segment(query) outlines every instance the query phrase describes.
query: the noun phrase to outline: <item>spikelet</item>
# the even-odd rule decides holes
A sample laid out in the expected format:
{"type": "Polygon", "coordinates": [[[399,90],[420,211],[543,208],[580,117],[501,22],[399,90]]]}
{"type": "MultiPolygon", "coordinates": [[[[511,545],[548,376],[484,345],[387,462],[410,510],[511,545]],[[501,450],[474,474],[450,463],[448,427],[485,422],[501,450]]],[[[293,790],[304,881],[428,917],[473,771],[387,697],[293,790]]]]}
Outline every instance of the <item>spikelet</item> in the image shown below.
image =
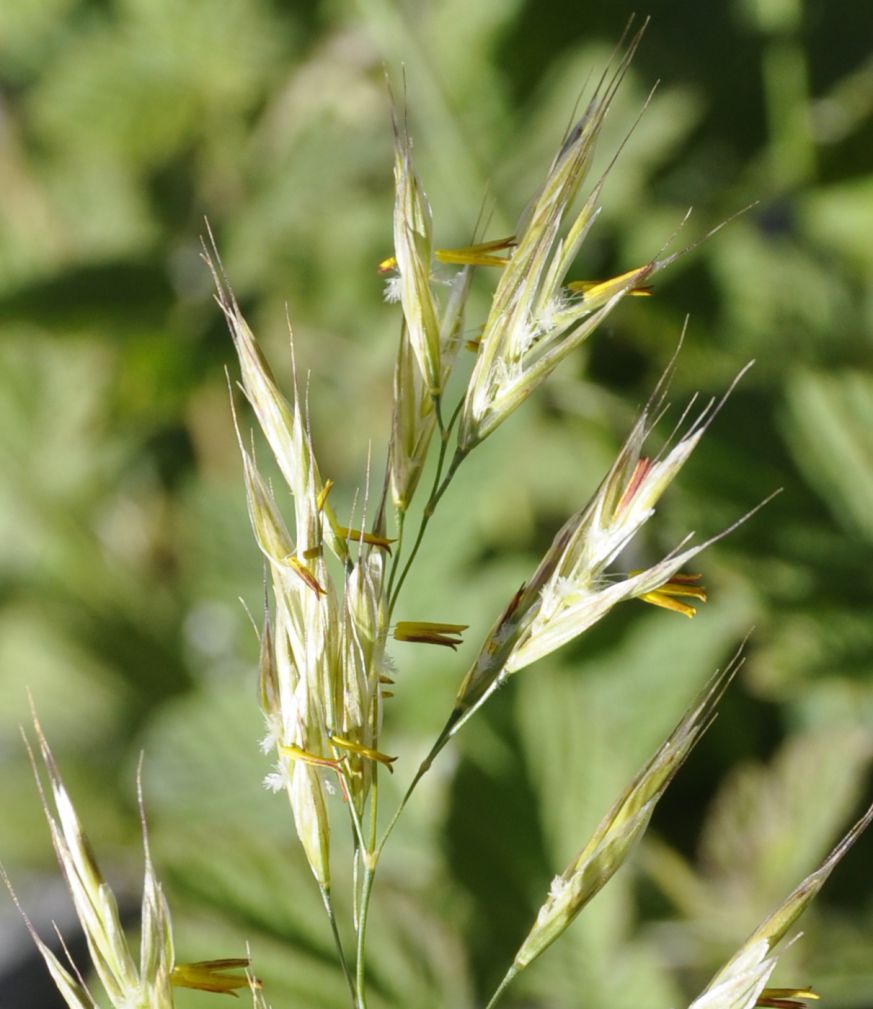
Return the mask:
{"type": "Polygon", "coordinates": [[[431,287],[431,269],[433,254],[431,209],[426,195],[415,172],[412,157],[412,145],[403,113],[393,106],[392,110],[395,144],[394,260],[397,272],[397,287],[412,351],[429,394],[438,396],[442,387],[442,367],[440,355],[440,330],[437,306],[431,287]]]}
{"type": "MultiPolygon", "coordinates": [[[[394,399],[389,464],[391,494],[395,510],[401,514],[407,510],[417,487],[437,423],[437,417],[434,399],[417,364],[408,328],[405,324],[402,328],[394,374],[394,399]]],[[[443,385],[447,381],[460,346],[466,305],[473,271],[469,266],[459,272],[451,282],[449,297],[440,319],[440,355],[443,385]]]]}
{"type": "MultiPolygon", "coordinates": [[[[258,981],[238,972],[248,967],[248,958],[219,959],[190,964],[176,962],[170,912],[151,859],[143,807],[141,777],[137,781],[142,824],[145,868],[142,900],[139,966],[135,961],[121,925],[117,901],[101,873],[38,720],[34,717],[34,726],[49,785],[48,793],[43,787],[32,749],[27,745],[55,851],[87,943],[94,970],[113,1009],[174,1009],[173,988],[181,986],[230,993],[258,981]]],[[[21,908],[7,878],[3,875],[27,927],[69,1009],[98,1009],[98,1004],[75,967],[68,970],[42,940],[21,908]]]]}
{"type": "Polygon", "coordinates": [[[389,457],[390,487],[395,510],[401,514],[406,512],[418,485],[437,422],[435,405],[416,362],[405,325],[401,333],[394,373],[394,399],[391,440],[389,457]]]}
{"type": "MultiPolygon", "coordinates": [[[[802,881],[781,905],[762,922],[740,949],[715,976],[689,1009],[751,1009],[766,997],[766,983],[777,962],[780,944],[821,888],[833,870],[873,819],[873,805],[860,820],[854,825],[817,868],[802,881]]],[[[802,998],[816,997],[802,988],[788,993],[802,998]]]]}
{"type": "Polygon", "coordinates": [[[669,261],[655,259],[641,267],[592,287],[579,296],[563,287],[565,277],[594,220],[604,177],[596,184],[562,237],[560,233],[590,166],[600,130],[646,26],[631,41],[611,76],[604,73],[582,117],[566,134],[550,168],[544,184],[517,228],[516,245],[499,281],[483,331],[477,361],[469,385],[460,422],[459,449],[466,454],[508,417],[574,348],[580,345],[628,292],[638,288],[669,261]]]}
{"type": "MultiPolygon", "coordinates": [[[[335,532],[336,520],[329,503],[325,499],[325,488],[312,447],[295,372],[293,403],[289,403],[280,390],[226,279],[210,232],[211,247],[204,246],[203,257],[211,272],[216,286],[216,298],[226,320],[240,364],[242,387],[295,501],[296,529],[299,551],[304,554],[319,548],[324,540],[335,555],[344,562],[348,555],[348,549],[344,539],[335,532]],[[313,517],[309,499],[314,490],[315,498],[321,501],[325,522],[313,517]]],[[[293,363],[293,338],[291,342],[293,363]]]]}
{"type": "Polygon", "coordinates": [[[380,762],[377,753],[382,720],[382,687],[380,675],[384,667],[386,621],[382,591],[383,559],[378,550],[362,547],[359,557],[346,578],[344,598],[340,649],[342,670],[341,720],[337,725],[341,738],[353,746],[345,749],[350,795],[360,815],[370,788],[376,763],[380,762]]]}
{"type": "MultiPolygon", "coordinates": [[[[445,742],[445,733],[453,734],[492,691],[514,673],[565,645],[599,621],[623,600],[649,597],[660,603],[660,593],[672,591],[670,579],[700,552],[735,528],[738,523],[700,544],[679,547],[650,568],[617,579],[605,571],[652,516],[657,503],[686,462],[744,371],[740,374],[719,402],[710,401],[672,448],[656,460],[645,458],[642,452],[670,374],[669,368],[628,436],[613,465],[589,502],[564,523],[530,580],[520,588],[491,629],[475,661],[460,686],[451,718],[439,745],[445,742]]],[[[691,586],[695,597],[705,596],[700,587],[691,586]]]]}
{"type": "Polygon", "coordinates": [[[627,859],[645,831],[657,803],[702,734],[712,721],[717,704],[742,662],[738,656],[716,675],[686,712],[672,733],[642,769],[600,823],[589,841],[560,876],[555,879],[548,897],[540,909],[535,923],[513,959],[516,972],[527,966],[561,935],[584,907],[602,888],[627,859]]]}
{"type": "Polygon", "coordinates": [[[261,656],[261,698],[268,729],[265,747],[277,750],[277,770],[266,779],[270,788],[287,791],[298,835],[315,878],[324,894],[330,891],[330,826],[321,775],[332,766],[331,729],[338,721],[341,689],[336,595],[323,553],[325,543],[342,562],[348,560],[347,532],[336,521],[326,497],[329,489],[320,476],[295,375],[293,405],[282,396],[231,291],[220,271],[220,263],[213,247],[213,256],[205,256],[216,281],[218,296],[239,356],[243,388],[294,499],[296,543],[291,537],[272,492],[241,438],[235,412],[234,417],[243,466],[249,515],[257,543],[268,562],[275,598],[275,625],[264,622],[261,656]]]}

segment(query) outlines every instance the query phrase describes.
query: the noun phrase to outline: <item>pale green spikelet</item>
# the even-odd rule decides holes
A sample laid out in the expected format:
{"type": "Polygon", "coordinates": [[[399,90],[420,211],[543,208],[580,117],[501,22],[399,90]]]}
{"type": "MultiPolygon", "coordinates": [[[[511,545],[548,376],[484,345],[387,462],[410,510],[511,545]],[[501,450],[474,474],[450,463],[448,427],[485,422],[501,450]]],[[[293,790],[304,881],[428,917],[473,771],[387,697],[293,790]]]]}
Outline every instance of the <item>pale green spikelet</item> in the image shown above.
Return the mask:
{"type": "MultiPolygon", "coordinates": [[[[287,789],[297,831],[318,885],[330,889],[329,820],[317,766],[288,758],[288,746],[317,758],[328,758],[328,710],[333,701],[336,662],[332,661],[331,634],[334,592],[323,557],[302,555],[295,547],[273,496],[238,434],[245,479],[249,513],[256,540],[269,563],[277,607],[275,641],[267,615],[262,633],[261,666],[261,699],[268,730],[265,746],[277,748],[277,771],[267,779],[270,787],[287,789]]],[[[305,520],[311,534],[318,515],[312,478],[307,488],[300,486],[295,501],[307,508],[305,520]]]]}
{"type": "Polygon", "coordinates": [[[341,721],[336,725],[340,736],[355,745],[346,752],[351,798],[361,814],[371,783],[375,762],[365,754],[378,751],[383,705],[381,674],[384,667],[386,620],[382,588],[383,559],[378,549],[364,547],[346,579],[343,606],[341,641],[342,676],[340,705],[341,721]],[[361,747],[356,753],[354,746],[361,747]]]}
{"type": "Polygon", "coordinates": [[[599,824],[590,840],[553,884],[549,895],[539,912],[535,923],[513,959],[515,972],[527,966],[561,935],[584,907],[602,888],[627,859],[646,829],[656,806],[672,779],[712,720],[716,706],[730,681],[743,663],[738,656],[716,675],[686,712],[670,736],[646,764],[599,824]]]}
{"type": "Polygon", "coordinates": [[[390,451],[390,479],[393,504],[398,513],[405,513],[418,485],[437,422],[435,406],[417,364],[405,325],[400,338],[394,373],[394,402],[390,451]]]}
{"type": "MultiPolygon", "coordinates": [[[[43,787],[32,749],[28,748],[55,851],[85,937],[94,970],[113,1009],[174,1009],[173,987],[180,986],[232,993],[250,982],[240,971],[248,967],[248,958],[203,961],[193,964],[177,963],[169,908],[151,858],[143,807],[141,774],[138,783],[145,866],[141,912],[140,957],[137,967],[120,920],[116,898],[101,873],[38,720],[34,716],[34,726],[49,785],[48,793],[43,787]]],[[[71,974],[44,943],[23,911],[24,921],[59,990],[70,1009],[97,1009],[98,1005],[75,968],[71,974]]],[[[4,878],[20,911],[21,907],[4,872],[4,878]]]]}
{"type": "Polygon", "coordinates": [[[221,262],[213,243],[211,250],[204,248],[204,258],[215,280],[217,301],[225,316],[239,360],[243,389],[275,458],[276,462],[294,497],[298,548],[302,553],[319,547],[323,540],[342,562],[347,558],[348,549],[344,539],[335,532],[336,521],[329,503],[324,499],[324,484],[313,452],[295,373],[293,403],[289,403],[281,392],[222,272],[221,262]],[[311,500],[313,496],[321,502],[325,521],[312,515],[311,500]]]}
{"type": "MultiPolygon", "coordinates": [[[[777,962],[780,944],[821,888],[834,869],[873,819],[873,806],[860,818],[816,869],[801,882],[782,904],[763,921],[739,950],[715,976],[697,999],[691,1004],[690,1009],[750,1009],[757,1004],[767,1004],[765,985],[777,962]]],[[[787,990],[789,999],[818,997],[804,989],[787,990]]],[[[781,989],[775,997],[786,998],[781,989]]]]}
{"type": "MultiPolygon", "coordinates": [[[[622,601],[638,598],[664,606],[673,593],[705,598],[705,592],[688,577],[676,574],[699,553],[735,528],[737,523],[706,541],[682,549],[688,538],[662,560],[647,569],[619,577],[609,575],[607,568],[654,514],[656,504],[683,467],[739,378],[718,403],[711,400],[671,449],[654,461],[641,455],[657,412],[668,371],[631,431],[614,464],[589,502],[564,523],[530,580],[521,587],[491,629],[475,661],[459,688],[452,716],[439,745],[444,743],[492,691],[512,675],[568,643],[594,625],[622,601]]],[[[670,607],[688,615],[695,611],[681,604],[670,607]]]]}
{"type": "Polygon", "coordinates": [[[667,263],[656,260],[596,287],[579,297],[561,285],[595,217],[603,179],[597,183],[562,238],[561,229],[588,172],[600,130],[641,37],[641,30],[632,40],[612,76],[603,75],[582,117],[566,134],[550,168],[542,188],[521,219],[515,239],[515,246],[499,281],[483,331],[477,361],[469,385],[460,422],[459,449],[465,454],[492,432],[544,381],[562,359],[581,344],[627,293],[644,284],[653,273],[667,263]]]}
{"type": "Polygon", "coordinates": [[[433,255],[431,210],[425,193],[416,175],[412,160],[412,147],[403,113],[395,108],[393,114],[395,145],[395,168],[394,244],[399,296],[412,351],[429,394],[438,395],[442,389],[443,377],[437,304],[432,291],[430,278],[433,255]]]}
{"type": "MultiPolygon", "coordinates": [[[[57,857],[87,942],[94,969],[112,1005],[117,1009],[145,1004],[146,984],[150,984],[157,1006],[173,1006],[168,977],[157,960],[157,973],[149,979],[140,977],[121,924],[116,899],[100,872],[40,726],[35,722],[39,748],[49,781],[48,794],[40,788],[43,806],[57,857]]],[[[146,860],[146,892],[154,893],[151,864],[146,860]]],[[[150,918],[157,925],[157,916],[151,913],[150,918]]],[[[145,945],[154,937],[151,930],[145,945]]]]}
{"type": "MultiPolygon", "coordinates": [[[[393,504],[399,515],[406,512],[417,487],[437,423],[437,409],[434,398],[417,365],[408,327],[404,325],[401,332],[394,374],[394,398],[390,452],[390,482],[393,504]]],[[[447,381],[461,343],[465,312],[473,271],[470,265],[459,271],[451,282],[449,296],[440,320],[440,355],[443,385],[447,381]]]]}

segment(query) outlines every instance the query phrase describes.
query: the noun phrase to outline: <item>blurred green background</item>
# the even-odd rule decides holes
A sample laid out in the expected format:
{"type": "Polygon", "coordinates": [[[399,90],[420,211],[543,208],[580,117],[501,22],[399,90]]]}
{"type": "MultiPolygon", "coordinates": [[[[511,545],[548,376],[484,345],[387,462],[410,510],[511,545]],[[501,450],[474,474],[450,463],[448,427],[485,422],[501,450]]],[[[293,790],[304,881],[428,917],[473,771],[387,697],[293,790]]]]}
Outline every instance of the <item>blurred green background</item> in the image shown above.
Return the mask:
{"type": "MultiPolygon", "coordinates": [[[[207,214],[243,308],[280,374],[287,375],[286,301],[302,367],[310,372],[314,444],[341,506],[361,484],[368,449],[379,467],[389,426],[390,375],[399,322],[374,268],[391,246],[391,136],[384,75],[405,72],[418,167],[433,204],[438,245],[465,244],[487,193],[492,236],[507,233],[541,179],[585,81],[600,70],[632,6],[549,0],[10,0],[0,15],[0,856],[47,937],[52,916],[75,938],[20,738],[30,691],[105,870],[135,913],[141,860],[134,796],[135,763],[145,750],[145,793],[159,872],[168,886],[181,959],[239,955],[250,941],[273,1007],[342,1007],[346,997],[312,882],[292,839],[286,802],[263,791],[254,666],[257,640],[238,598],[259,612],[263,572],[249,529],[224,377],[233,355],[198,249],[207,214]]],[[[476,644],[565,517],[590,495],[692,316],[671,397],[678,411],[692,393],[719,394],[748,359],[757,359],[637,545],[641,563],[658,557],[690,530],[712,535],[780,486],[784,493],[701,562],[712,600],[693,622],[631,603],[559,656],[523,673],[463,736],[422,789],[383,864],[372,927],[374,1007],[479,1005],[501,975],[549,885],[699,686],[754,624],[748,662],[715,724],[663,801],[642,851],[508,997],[508,1005],[651,1009],[682,1005],[810,868],[870,795],[873,725],[873,6],[863,1],[733,0],[713,4],[651,0],[652,22],[603,133],[602,164],[625,135],[656,78],[659,90],[614,170],[577,274],[601,278],[647,261],[694,205],[682,244],[754,201],[756,205],[658,279],[655,298],[631,300],[467,466],[434,523],[399,615],[471,623],[462,655],[397,644],[398,681],[384,736],[404,782],[438,728],[476,644]]],[[[833,1008],[873,1003],[873,838],[864,840],[837,873],[774,981],[815,984],[833,1008]]],[[[23,994],[30,942],[8,901],[0,910],[2,1009],[51,1004],[48,995],[23,994]]],[[[484,311],[489,278],[482,276],[469,325],[484,311]]],[[[181,993],[179,1006],[214,1005],[215,997],[181,993]]]]}

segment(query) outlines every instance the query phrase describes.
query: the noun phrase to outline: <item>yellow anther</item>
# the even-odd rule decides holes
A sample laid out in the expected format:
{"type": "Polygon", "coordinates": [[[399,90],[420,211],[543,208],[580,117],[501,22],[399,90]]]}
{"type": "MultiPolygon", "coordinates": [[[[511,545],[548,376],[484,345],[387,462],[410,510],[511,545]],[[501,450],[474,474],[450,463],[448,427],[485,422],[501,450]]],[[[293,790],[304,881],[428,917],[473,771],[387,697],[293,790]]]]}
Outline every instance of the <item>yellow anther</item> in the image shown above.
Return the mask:
{"type": "MultiPolygon", "coordinates": [[[[583,299],[599,303],[606,301],[626,287],[630,279],[636,275],[642,280],[651,274],[652,270],[645,268],[636,268],[613,278],[603,281],[571,281],[566,285],[569,290],[582,295],[583,299]]],[[[652,293],[652,289],[645,284],[632,284],[625,293],[638,296],[646,296],[652,293]]]]}
{"type": "Polygon", "coordinates": [[[335,734],[331,734],[329,738],[333,745],[341,749],[365,758],[379,763],[387,767],[390,773],[394,773],[392,765],[397,758],[389,756],[379,751],[339,736],[335,734]]]}
{"type": "Polygon", "coordinates": [[[461,634],[469,625],[442,623],[422,621],[397,622],[394,628],[393,637],[399,641],[440,645],[456,649],[461,642],[461,634]]]}
{"type": "Polygon", "coordinates": [[[509,261],[509,256],[498,256],[493,253],[511,249],[516,245],[515,235],[504,238],[454,249],[435,249],[434,258],[438,261],[446,264],[459,265],[478,265],[502,267],[509,261]]]}
{"type": "MultiPolygon", "coordinates": [[[[319,595],[325,594],[325,591],[312,573],[299,561],[295,555],[291,554],[283,558],[283,563],[290,567],[301,579],[319,595]]],[[[311,551],[305,551],[304,557],[313,552],[311,551]]]]}
{"type": "Polygon", "coordinates": [[[755,1003],[756,1007],[767,1007],[767,1009],[804,1009],[804,1000],[818,1000],[819,996],[809,988],[764,988],[755,1003]]]}
{"type": "Polygon", "coordinates": [[[324,484],[316,499],[317,512],[322,512],[328,496],[334,484],[333,479],[327,479],[324,484]]]}
{"type": "MultiPolygon", "coordinates": [[[[494,266],[499,267],[505,266],[509,260],[507,256],[500,256],[495,253],[513,248],[516,243],[515,235],[505,238],[452,249],[434,249],[434,258],[439,262],[452,265],[494,266]]],[[[387,273],[397,268],[396,258],[392,256],[381,261],[378,265],[378,272],[387,273]]]]}
{"type": "MultiPolygon", "coordinates": [[[[596,281],[579,280],[566,283],[566,288],[574,293],[583,294],[583,298],[600,288],[602,290],[606,289],[606,285],[610,285],[615,283],[615,281],[596,281]]],[[[651,296],[654,292],[653,286],[649,285],[640,285],[630,289],[627,294],[631,296],[651,296]]]]}
{"type": "Polygon", "coordinates": [[[235,995],[237,989],[248,988],[252,985],[257,988],[262,987],[259,979],[250,980],[247,974],[228,974],[223,972],[245,970],[249,965],[249,960],[245,958],[227,958],[181,964],[176,964],[170,975],[170,983],[175,986],[207,991],[235,995]]]}
{"type": "Polygon", "coordinates": [[[373,533],[364,532],[360,530],[337,525],[334,530],[340,538],[349,541],[356,541],[361,542],[384,549],[390,552],[390,544],[396,541],[373,533]]]}
{"type": "Polygon", "coordinates": [[[687,603],[681,602],[679,597],[692,598],[702,602],[707,602],[707,594],[704,587],[696,584],[702,576],[698,574],[675,574],[666,582],[657,588],[638,597],[641,601],[682,614],[690,618],[696,614],[696,609],[687,603]]]}
{"type": "Polygon", "coordinates": [[[317,756],[293,744],[284,744],[279,746],[280,752],[292,759],[301,761],[310,765],[321,767],[325,767],[335,771],[340,770],[340,761],[330,758],[317,756]]]}

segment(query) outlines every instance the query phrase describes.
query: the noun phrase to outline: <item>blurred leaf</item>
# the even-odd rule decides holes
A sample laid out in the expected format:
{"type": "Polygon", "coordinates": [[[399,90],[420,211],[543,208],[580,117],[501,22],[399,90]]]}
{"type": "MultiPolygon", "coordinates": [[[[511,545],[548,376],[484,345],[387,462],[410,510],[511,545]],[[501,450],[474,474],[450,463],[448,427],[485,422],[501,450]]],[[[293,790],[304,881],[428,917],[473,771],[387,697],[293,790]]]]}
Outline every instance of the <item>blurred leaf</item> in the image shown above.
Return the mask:
{"type": "Polygon", "coordinates": [[[873,375],[859,371],[824,375],[798,369],[793,374],[787,388],[787,407],[786,422],[788,438],[799,466],[833,512],[851,530],[873,543],[873,509],[869,506],[873,498],[873,375]]]}
{"type": "Polygon", "coordinates": [[[264,72],[279,54],[279,38],[267,5],[254,0],[232,0],[219,10],[204,0],[194,0],[181,8],[168,0],[124,0],[111,17],[93,19],[88,29],[75,34],[59,59],[51,65],[32,99],[33,121],[48,144],[123,157],[131,167],[151,167],[211,129],[219,129],[222,118],[251,106],[261,91],[264,72]]]}
{"type": "Polygon", "coordinates": [[[851,734],[830,732],[795,737],[786,743],[770,766],[745,766],[729,775],[708,815],[701,841],[701,858],[711,874],[719,879],[722,907],[730,903],[730,895],[745,892],[745,901],[765,904],[778,902],[823,857],[859,802],[871,754],[871,738],[861,731],[851,734]]]}
{"type": "Polygon", "coordinates": [[[700,612],[690,623],[667,614],[646,614],[638,607],[621,637],[610,647],[595,648],[595,655],[572,662],[566,656],[561,670],[535,668],[518,677],[518,717],[522,741],[555,869],[559,869],[584,841],[636,771],[670,731],[684,707],[746,629],[750,613],[742,596],[717,599],[717,604],[700,612]]]}
{"type": "Polygon", "coordinates": [[[831,248],[857,270],[860,277],[868,277],[873,263],[873,257],[867,237],[873,228],[873,181],[869,178],[851,179],[839,185],[823,187],[810,193],[801,212],[807,229],[823,246],[831,248]]]}
{"type": "Polygon", "coordinates": [[[124,329],[131,331],[153,330],[156,324],[164,318],[171,301],[171,290],[164,272],[150,262],[111,261],[80,266],[78,270],[68,267],[53,277],[41,279],[21,286],[0,299],[0,309],[8,321],[23,321],[56,330],[61,335],[66,335],[80,328],[98,332],[103,329],[102,336],[116,341],[124,329]]]}

